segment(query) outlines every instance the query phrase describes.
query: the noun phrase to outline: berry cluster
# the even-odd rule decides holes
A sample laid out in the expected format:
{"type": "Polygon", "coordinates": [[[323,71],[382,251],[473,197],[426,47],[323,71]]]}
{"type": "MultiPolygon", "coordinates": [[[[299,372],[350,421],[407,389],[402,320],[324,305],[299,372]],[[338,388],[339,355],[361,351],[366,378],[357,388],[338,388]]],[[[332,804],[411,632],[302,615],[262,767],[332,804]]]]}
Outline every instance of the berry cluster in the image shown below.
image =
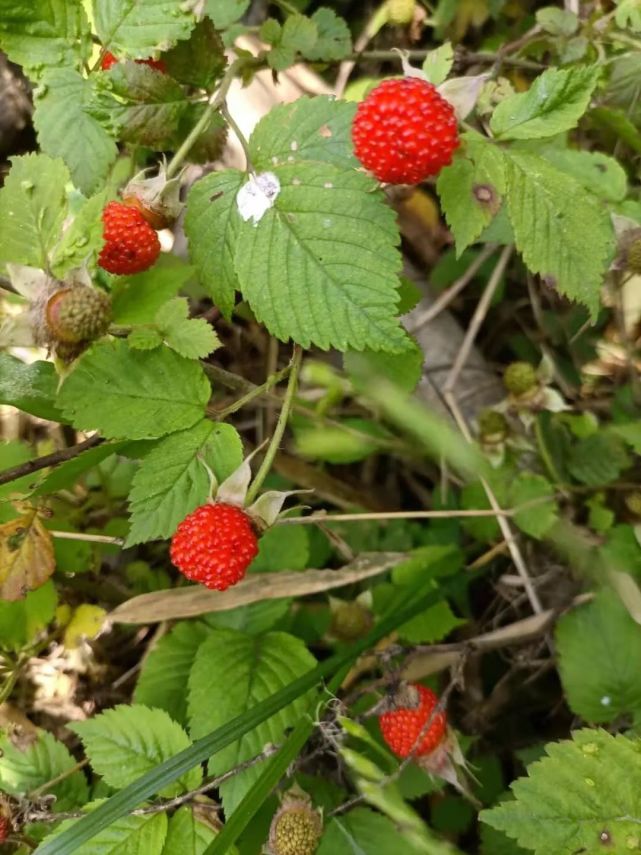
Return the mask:
{"type": "Polygon", "coordinates": [[[107,204],[102,215],[104,244],[98,259],[99,266],[111,273],[121,275],[143,272],[154,264],[160,252],[160,244],[157,234],[138,208],[114,201],[107,204]]]}
{"type": "Polygon", "coordinates": [[[443,98],[432,84],[420,78],[409,78],[386,80],[380,84],[359,104],[352,127],[352,137],[356,156],[366,168],[372,172],[379,181],[394,184],[416,184],[437,173],[451,162],[453,153],[459,145],[459,140],[456,115],[451,104],[443,98]]]}
{"type": "Polygon", "coordinates": [[[202,505],[186,517],[179,525],[171,541],[170,555],[173,563],[186,578],[212,589],[222,591],[235,584],[243,578],[248,567],[259,551],[257,537],[248,514],[239,507],[220,502],[202,505]]]}

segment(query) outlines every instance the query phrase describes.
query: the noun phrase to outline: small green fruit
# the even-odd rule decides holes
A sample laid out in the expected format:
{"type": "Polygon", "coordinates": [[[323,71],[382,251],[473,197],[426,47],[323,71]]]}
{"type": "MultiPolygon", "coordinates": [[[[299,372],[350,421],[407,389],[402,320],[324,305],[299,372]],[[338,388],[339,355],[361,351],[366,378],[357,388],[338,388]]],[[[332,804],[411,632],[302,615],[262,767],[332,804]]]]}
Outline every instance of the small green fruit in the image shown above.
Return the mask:
{"type": "Polygon", "coordinates": [[[625,501],[626,506],[631,513],[636,516],[641,518],[641,492],[636,491],[627,495],[625,501]]]}
{"type": "Polygon", "coordinates": [[[331,629],[332,634],[340,640],[348,642],[361,638],[371,629],[373,622],[372,614],[366,607],[357,602],[341,602],[333,609],[331,629]]]}
{"type": "Polygon", "coordinates": [[[637,274],[641,274],[641,238],[637,238],[628,246],[626,254],[626,266],[629,271],[637,274]]]}
{"type": "Polygon", "coordinates": [[[272,855],[313,855],[316,851],[322,831],[322,822],[319,812],[313,809],[307,801],[295,799],[285,801],[272,820],[269,837],[269,850],[272,855]]]}
{"type": "Polygon", "coordinates": [[[507,421],[502,413],[488,409],[481,412],[479,419],[479,435],[482,442],[489,443],[498,443],[503,441],[506,437],[509,430],[507,421]]]}
{"type": "Polygon", "coordinates": [[[111,319],[111,299],[104,291],[84,285],[61,288],[50,297],[47,303],[45,313],[47,326],[52,337],[57,344],[74,345],[92,340],[104,334],[108,329],[111,319]]]}
{"type": "Polygon", "coordinates": [[[412,22],[416,7],[416,0],[388,0],[387,5],[387,12],[388,22],[394,25],[406,25],[412,22]]]}
{"type": "Polygon", "coordinates": [[[529,392],[538,387],[539,383],[536,370],[530,363],[522,362],[513,362],[506,368],[503,379],[504,385],[507,391],[516,397],[520,397],[525,395],[529,392]]]}

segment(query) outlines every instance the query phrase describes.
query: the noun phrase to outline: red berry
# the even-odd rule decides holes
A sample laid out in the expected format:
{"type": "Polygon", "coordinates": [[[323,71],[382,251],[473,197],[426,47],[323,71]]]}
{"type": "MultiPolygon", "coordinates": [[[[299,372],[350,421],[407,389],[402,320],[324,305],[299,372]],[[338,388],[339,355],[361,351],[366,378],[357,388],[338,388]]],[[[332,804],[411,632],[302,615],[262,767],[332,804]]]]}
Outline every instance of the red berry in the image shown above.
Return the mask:
{"type": "Polygon", "coordinates": [[[418,692],[418,705],[414,708],[402,707],[383,714],[379,718],[380,729],[384,740],[394,753],[403,758],[411,754],[418,757],[432,753],[442,741],[447,729],[447,720],[443,711],[432,714],[439,700],[435,693],[420,684],[410,684],[409,689],[418,692]],[[431,721],[428,727],[424,730],[426,723],[431,715],[431,721]]]}
{"type": "Polygon", "coordinates": [[[115,274],[132,274],[146,270],[154,264],[160,252],[160,245],[157,234],[137,209],[115,202],[109,202],[103,211],[103,236],[105,242],[99,257],[98,263],[104,269],[115,274]]]}
{"type": "Polygon", "coordinates": [[[170,553],[172,562],[186,578],[204,585],[209,588],[222,591],[235,584],[243,578],[248,567],[258,552],[258,542],[249,517],[241,508],[222,503],[201,505],[180,523],[172,539],[170,553]]]}
{"type": "Polygon", "coordinates": [[[459,142],[456,116],[452,105],[443,98],[432,84],[419,78],[405,78],[383,81],[359,104],[352,127],[352,137],[356,156],[380,181],[395,184],[416,184],[437,173],[450,162],[459,142]]]}
{"type": "MultiPolygon", "coordinates": [[[[167,69],[164,60],[144,59],[142,60],[134,60],[139,64],[144,64],[157,70],[162,73],[166,73],[167,69]]],[[[101,66],[102,70],[108,70],[119,61],[112,52],[107,52],[104,56],[101,62],[101,66]]]]}

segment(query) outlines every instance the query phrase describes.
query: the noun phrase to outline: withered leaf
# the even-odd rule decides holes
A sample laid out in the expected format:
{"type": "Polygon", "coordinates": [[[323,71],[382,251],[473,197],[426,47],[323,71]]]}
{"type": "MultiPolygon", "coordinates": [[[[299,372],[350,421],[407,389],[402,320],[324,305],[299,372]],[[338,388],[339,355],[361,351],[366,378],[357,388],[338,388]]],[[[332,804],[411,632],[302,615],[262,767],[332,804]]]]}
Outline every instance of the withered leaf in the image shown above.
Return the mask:
{"type": "Polygon", "coordinates": [[[28,592],[42,586],[52,574],[55,568],[54,548],[51,536],[42,523],[35,510],[16,519],[0,525],[0,599],[12,601],[23,599],[28,592]]]}

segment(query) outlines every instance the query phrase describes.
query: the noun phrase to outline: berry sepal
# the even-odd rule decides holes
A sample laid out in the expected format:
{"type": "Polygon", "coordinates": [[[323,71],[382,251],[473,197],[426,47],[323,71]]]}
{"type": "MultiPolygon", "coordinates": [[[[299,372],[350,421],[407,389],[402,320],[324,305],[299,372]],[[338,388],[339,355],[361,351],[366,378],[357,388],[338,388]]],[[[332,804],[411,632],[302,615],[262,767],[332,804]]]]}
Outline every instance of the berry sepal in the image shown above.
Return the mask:
{"type": "Polygon", "coordinates": [[[149,224],[156,230],[161,230],[172,225],[180,214],[184,206],[180,199],[181,182],[182,172],[176,177],[168,179],[166,172],[166,164],[162,163],[156,176],[147,177],[149,169],[145,169],[136,175],[126,186],[122,192],[123,203],[138,210],[149,224]]]}

